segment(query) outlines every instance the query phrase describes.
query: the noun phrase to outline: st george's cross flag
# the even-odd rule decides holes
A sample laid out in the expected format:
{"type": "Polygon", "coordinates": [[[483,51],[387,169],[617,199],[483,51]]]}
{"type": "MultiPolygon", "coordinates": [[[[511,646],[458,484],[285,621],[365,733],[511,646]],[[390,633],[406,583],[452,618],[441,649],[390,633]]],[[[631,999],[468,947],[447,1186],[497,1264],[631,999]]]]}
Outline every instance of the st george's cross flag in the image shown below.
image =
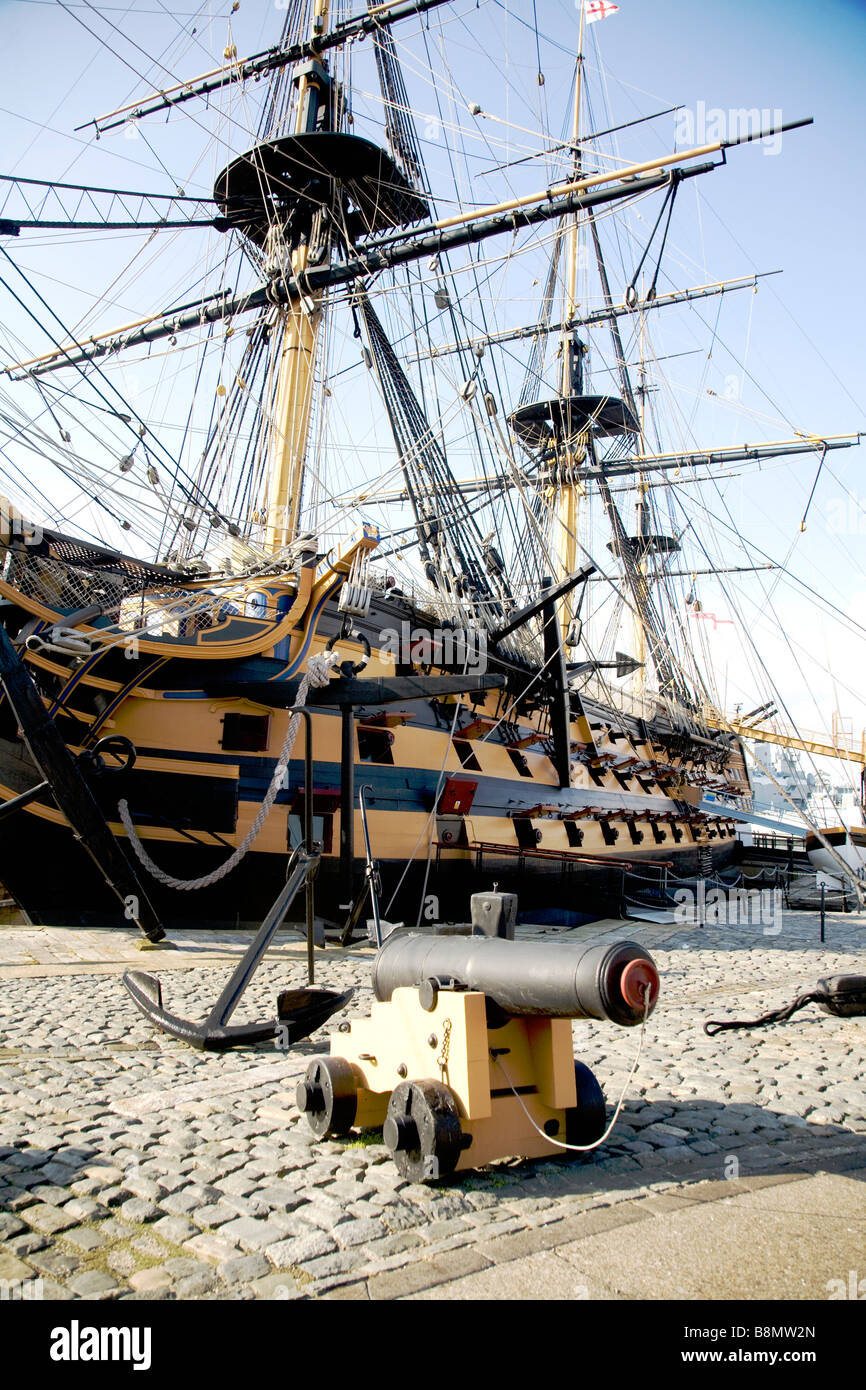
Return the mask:
{"type": "Polygon", "coordinates": [[[586,0],[585,7],[585,18],[587,23],[591,23],[605,18],[619,11],[619,6],[607,2],[607,0],[586,0]]]}

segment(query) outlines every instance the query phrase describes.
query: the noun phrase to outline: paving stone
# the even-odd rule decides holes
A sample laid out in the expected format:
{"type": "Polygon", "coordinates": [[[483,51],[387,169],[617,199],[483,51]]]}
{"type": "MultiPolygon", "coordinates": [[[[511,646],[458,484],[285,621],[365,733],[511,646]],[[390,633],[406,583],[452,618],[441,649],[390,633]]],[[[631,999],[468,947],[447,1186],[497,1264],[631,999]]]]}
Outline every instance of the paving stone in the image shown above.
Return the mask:
{"type": "Polygon", "coordinates": [[[400,1269],[373,1275],[368,1279],[367,1288],[371,1299],[393,1299],[403,1297],[437,1285],[490,1267],[491,1261],[474,1250],[460,1250],[429,1260],[419,1260],[400,1269]]]}
{"type": "Polygon", "coordinates": [[[0,1280],[12,1282],[19,1282],[34,1278],[34,1267],[11,1255],[0,1251],[0,1280]]]}
{"type": "Polygon", "coordinates": [[[342,1204],[323,1200],[323,1194],[316,1192],[311,1199],[297,1208],[297,1216],[306,1223],[327,1232],[333,1230],[337,1225],[347,1221],[346,1209],[342,1204]]]}
{"type": "Polygon", "coordinates": [[[79,1297],[85,1299],[92,1298],[99,1299],[115,1292],[118,1288],[116,1280],[106,1273],[96,1270],[90,1270],[77,1275],[70,1279],[68,1285],[69,1289],[79,1297]]]}
{"type": "Polygon", "coordinates": [[[271,1266],[263,1254],[256,1253],[233,1257],[219,1264],[218,1269],[219,1276],[228,1284],[241,1283],[247,1283],[271,1273],[271,1266]]]}
{"type": "Polygon", "coordinates": [[[267,1217],[270,1209],[267,1204],[255,1194],[245,1197],[230,1193],[221,1193],[219,1199],[219,1205],[226,1208],[235,1215],[250,1218],[267,1217]]]}
{"type": "Polygon", "coordinates": [[[49,1183],[65,1186],[76,1177],[82,1165],[78,1164],[69,1165],[55,1161],[42,1166],[41,1174],[49,1183]]]}
{"type": "Polygon", "coordinates": [[[11,1212],[17,1213],[37,1203],[38,1199],[32,1192],[24,1190],[20,1191],[16,1188],[8,1188],[7,1191],[16,1193],[13,1197],[8,1197],[4,1192],[4,1206],[11,1212]]]}
{"type": "Polygon", "coordinates": [[[218,1203],[202,1207],[192,1213],[195,1223],[204,1228],[216,1228],[234,1219],[237,1213],[222,1203],[218,1203]]]}
{"type": "Polygon", "coordinates": [[[125,1175],[121,1169],[109,1165],[96,1162],[86,1167],[83,1171],[83,1177],[89,1178],[92,1182],[99,1185],[103,1188],[110,1188],[120,1185],[125,1175]]]}
{"type": "Polygon", "coordinates": [[[39,1273],[62,1280],[80,1268],[82,1261],[74,1255],[66,1254],[55,1248],[50,1247],[38,1250],[28,1254],[27,1259],[39,1273]]]}
{"type": "MultiPolygon", "coordinates": [[[[1,1071],[6,1143],[0,1147],[0,1213],[26,1224],[1,1247],[14,1259],[49,1261],[35,1276],[70,1296],[67,1283],[94,1261],[73,1256],[72,1231],[95,1230],[123,1247],[99,1252],[99,1264],[117,1276],[118,1289],[96,1297],[145,1298],[125,1282],[147,1263],[168,1271],[176,1283],[150,1297],[265,1297],[358,1298],[368,1286],[361,1269],[374,1278],[426,1265],[490,1249],[497,1264],[524,1239],[555,1251],[574,1222],[627,1220],[629,1207],[645,1205],[642,1221],[667,1221],[681,1192],[694,1210],[709,1199],[691,1194],[716,1182],[728,1197],[754,1190],[722,1181],[725,1157],[737,1156],[746,1181],[775,1179],[780,1163],[797,1176],[858,1159],[846,1149],[863,1120],[851,1024],[825,1018],[807,1039],[804,1029],[774,1030],[711,1047],[700,1031],[708,992],[731,1000],[730,1015],[784,1002],[783,978],[814,978],[815,919],[786,913],[803,934],[765,948],[753,935],[731,931],[723,948],[688,931],[675,935],[640,926],[664,970],[668,1013],[660,1011],[644,1052],[644,1076],[635,1079],[613,1138],[597,1156],[576,1164],[550,1160],[496,1164],[485,1174],[460,1176],[445,1190],[404,1182],[383,1145],[319,1143],[293,1110],[293,1079],[250,1086],[246,1075],[264,1060],[191,1055],[172,1040],[153,1041],[143,1021],[128,1021],[121,1001],[113,1003],[103,977],[58,978],[46,998],[45,1037],[32,1044],[51,1048],[51,1059],[1,1071]],[[202,1235],[218,1239],[228,1226],[245,1219],[273,1226],[277,1239],[263,1252],[229,1246],[216,1260],[185,1249],[190,1273],[170,1269],[173,1250],[202,1235]],[[150,1090],[167,1095],[201,1084],[199,1097],[135,1118],[106,1110],[150,1090]],[[259,1253],[278,1271],[227,1286],[210,1266],[259,1253]],[[88,1033],[121,1038],[128,1026],[146,1045],[145,1052],[107,1057],[105,1047],[81,1047],[88,1033]],[[30,1228],[26,1208],[60,1208],[73,1222],[56,1233],[30,1228]],[[131,1198],[158,1203],[167,1214],[151,1223],[152,1238],[122,1208],[131,1198]],[[317,1277],[298,1286],[271,1255],[276,1246],[287,1250],[317,1277]],[[56,1046],[67,1020],[86,996],[89,1014],[72,1047],[56,1046]],[[634,1202],[635,1187],[660,1195],[634,1202]],[[179,1195],[179,1216],[162,1203],[179,1195]],[[678,943],[692,945],[692,956],[680,955],[678,943]],[[248,1089],[221,1091],[243,1079],[248,1089]],[[124,1270],[111,1257],[133,1259],[124,1270]],[[103,1216],[109,1203],[121,1219],[103,1216]],[[222,1189],[233,1174],[235,1193],[222,1189]]],[[[575,1023],[576,1051],[615,1089],[631,1067],[634,1039],[624,1030],[597,1030],[575,1023]]],[[[197,1017],[214,992],[210,973],[185,970],[174,977],[181,1009],[197,1017]]],[[[13,1000],[11,1046],[22,1038],[33,981],[5,979],[4,1005],[13,1000]]],[[[361,984],[366,1008],[368,964],[337,953],[330,965],[338,984],[361,984]]],[[[847,955],[828,946],[821,968],[828,972],[862,969],[853,951],[862,949],[862,916],[847,955]]],[[[285,981],[285,965],[264,961],[258,986],[264,999],[285,981]]],[[[402,1290],[392,1297],[425,1296],[402,1290]]]]}
{"type": "Polygon", "coordinates": [[[274,1226],[281,1232],[283,1237],[296,1237],[308,1235],[313,1228],[297,1214],[272,1210],[268,1214],[268,1221],[270,1225],[274,1226]]]}
{"type": "Polygon", "coordinates": [[[89,1227],[77,1227],[63,1232],[63,1239],[83,1251],[87,1252],[104,1246],[107,1242],[106,1236],[96,1230],[89,1227]]]}
{"type": "Polygon", "coordinates": [[[325,1291],[321,1296],[326,1301],[338,1300],[343,1301],[355,1300],[360,1301],[369,1301],[369,1291],[365,1279],[338,1285],[325,1291]]]}
{"type": "Polygon", "coordinates": [[[153,1223],[153,1230],[157,1232],[167,1240],[176,1245],[182,1245],[197,1233],[197,1228],[189,1221],[182,1217],[165,1216],[153,1223]]]}
{"type": "Polygon", "coordinates": [[[269,1209],[276,1209],[284,1211],[292,1211],[302,1204],[305,1200],[294,1187],[283,1181],[257,1190],[256,1195],[257,1199],[269,1209]]]}
{"type": "Polygon", "coordinates": [[[65,1203],[63,1210],[67,1214],[79,1221],[89,1221],[101,1219],[109,1215],[109,1208],[90,1198],[82,1197],[75,1197],[65,1203]]]}
{"type": "Polygon", "coordinates": [[[341,1246],[351,1247],[368,1243],[382,1237],[385,1233],[385,1229],[381,1220],[371,1219],[359,1219],[342,1223],[336,1228],[336,1238],[341,1246]]]}
{"type": "MultiPolygon", "coordinates": [[[[44,1182],[30,1190],[40,1203],[62,1207],[70,1198],[70,1189],[66,1186],[60,1186],[53,1182],[44,1182]]],[[[42,1168],[41,1175],[45,1176],[46,1170],[42,1168]]]]}
{"type": "Polygon", "coordinates": [[[159,1183],[143,1174],[133,1172],[124,1179],[124,1186],[127,1192],[131,1193],[133,1197],[149,1202],[157,1202],[162,1195],[166,1195],[166,1189],[159,1183]]]}
{"type": "Polygon", "coordinates": [[[271,1273],[252,1282],[249,1287],[257,1299],[277,1301],[289,1301],[304,1297],[304,1288],[297,1286],[291,1276],[285,1273],[281,1274],[271,1273]]]}
{"type": "Polygon", "coordinates": [[[182,1299],[199,1299],[213,1290],[218,1282],[216,1275],[205,1270],[178,1279],[174,1286],[174,1291],[177,1298],[182,1299]]]}
{"type": "Polygon", "coordinates": [[[182,1218],[186,1217],[200,1205],[200,1201],[185,1188],[160,1198],[159,1206],[169,1215],[182,1218]]]}
{"type": "Polygon", "coordinates": [[[377,1189],[371,1185],[364,1184],[345,1178],[331,1183],[323,1189],[328,1196],[334,1196],[346,1202],[355,1203],[375,1193],[377,1189]]]}
{"type": "MultiPolygon", "coordinates": [[[[415,1206],[398,1199],[383,1208],[381,1212],[382,1220],[389,1231],[395,1231],[419,1228],[424,1222],[424,1216],[415,1206]]],[[[475,1210],[469,1207],[469,1211],[475,1210]]]]}
{"type": "Polygon", "coordinates": [[[8,1253],[20,1258],[26,1258],[30,1253],[45,1249],[49,1246],[49,1239],[37,1232],[26,1230],[21,1234],[10,1238],[4,1242],[3,1254],[8,1253]]]}
{"type": "Polygon", "coordinates": [[[163,1215],[161,1207],[150,1201],[135,1197],[131,1197],[123,1203],[119,1209],[123,1218],[131,1222],[144,1223],[155,1221],[163,1215]]]}
{"type": "Polygon", "coordinates": [[[131,1288],[138,1292],[149,1293],[168,1288],[173,1284],[172,1276],[164,1267],[153,1266],[130,1275],[128,1282],[131,1288]]]}
{"type": "Polygon", "coordinates": [[[171,1301],[174,1296],[172,1289],[161,1288],[156,1290],[146,1291],[130,1291],[119,1295],[119,1302],[144,1302],[151,1303],[157,1301],[171,1301]]]}
{"type": "Polygon", "coordinates": [[[336,1241],[324,1232],[316,1231],[304,1236],[282,1240],[267,1247],[267,1257],[277,1269],[288,1269],[295,1266],[300,1266],[315,1258],[323,1256],[336,1250],[336,1241]]]}
{"type": "Polygon", "coordinates": [[[372,1265],[379,1261],[394,1255],[414,1250],[424,1245],[423,1239],[419,1231],[401,1231],[381,1236],[366,1244],[365,1248],[369,1259],[372,1265]]]}
{"type": "Polygon", "coordinates": [[[251,1218],[241,1217],[221,1227],[221,1235],[248,1251],[260,1250],[283,1239],[283,1233],[276,1227],[265,1221],[251,1218]]]}
{"type": "Polygon", "coordinates": [[[367,1264],[367,1255],[361,1247],[344,1250],[339,1250],[327,1255],[302,1263],[303,1272],[318,1280],[344,1274],[358,1269],[367,1264]]]}
{"type": "Polygon", "coordinates": [[[118,1219],[112,1217],[101,1222],[100,1227],[101,1231],[116,1240],[131,1240],[138,1235],[137,1227],[118,1219]]]}
{"type": "Polygon", "coordinates": [[[218,1264],[235,1256],[238,1252],[237,1246],[220,1236],[209,1232],[199,1234],[184,1242],[183,1248],[187,1250],[194,1258],[218,1264]]]}
{"type": "Polygon", "coordinates": [[[76,1219],[59,1208],[48,1204],[38,1203],[26,1209],[26,1220],[29,1225],[44,1234],[53,1235],[75,1225],[76,1219]]]}
{"type": "MultiPolygon", "coordinates": [[[[20,1173],[8,1179],[9,1190],[25,1192],[34,1188],[38,1189],[42,1182],[40,1171],[29,1171],[20,1173]]],[[[7,1202],[6,1205],[11,1207],[11,1203],[7,1202]]]]}
{"type": "Polygon", "coordinates": [[[225,1179],[220,1181],[217,1185],[221,1193],[234,1195],[246,1198],[256,1191],[257,1179],[250,1177],[247,1173],[235,1172],[225,1179]]]}
{"type": "Polygon", "coordinates": [[[11,1167],[23,1170],[41,1167],[50,1160],[51,1154],[47,1151],[36,1149],[17,1150],[7,1158],[7,1162],[11,1167]]]}
{"type": "Polygon", "coordinates": [[[43,1300],[52,1302],[61,1301],[72,1301],[75,1296],[70,1290],[63,1285],[49,1279],[42,1279],[42,1296],[43,1300]]]}

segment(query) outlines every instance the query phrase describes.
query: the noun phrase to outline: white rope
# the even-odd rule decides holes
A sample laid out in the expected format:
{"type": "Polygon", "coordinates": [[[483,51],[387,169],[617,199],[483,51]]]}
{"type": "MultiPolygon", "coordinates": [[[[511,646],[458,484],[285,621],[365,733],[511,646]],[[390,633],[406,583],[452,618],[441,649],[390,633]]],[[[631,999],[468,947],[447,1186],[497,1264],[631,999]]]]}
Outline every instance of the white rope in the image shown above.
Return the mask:
{"type": "MultiPolygon", "coordinates": [[[[146,870],[163,885],[183,891],[189,891],[210,886],[219,881],[233,870],[241,861],[257,838],[268,816],[287,771],[301,715],[296,712],[291,718],[270,785],[253,824],[242,842],[224,863],[207,875],[192,880],[176,878],[168,874],[152,860],[142,844],[130,815],[127,801],[122,798],[118,804],[119,815],[135,855],[146,870]]],[[[336,651],[327,651],[309,657],[305,673],[298,690],[296,703],[300,706],[305,705],[309,688],[321,688],[327,685],[333,668],[341,658],[336,651]]]]}
{"type": "Polygon", "coordinates": [[[644,1000],[644,1015],[642,1021],[637,1054],[611,1120],[601,1137],[589,1145],[576,1145],[556,1140],[546,1133],[535,1121],[524,1103],[520,1094],[511,1081],[499,1057],[492,1057],[503,1073],[508,1085],[513,1092],[531,1125],[543,1139],[560,1149],[577,1152],[585,1152],[596,1149],[605,1142],[616,1124],[628,1090],[638,1066],[644,1044],[646,1024],[649,1013],[650,985],[646,984],[643,988],[644,1000]]]}

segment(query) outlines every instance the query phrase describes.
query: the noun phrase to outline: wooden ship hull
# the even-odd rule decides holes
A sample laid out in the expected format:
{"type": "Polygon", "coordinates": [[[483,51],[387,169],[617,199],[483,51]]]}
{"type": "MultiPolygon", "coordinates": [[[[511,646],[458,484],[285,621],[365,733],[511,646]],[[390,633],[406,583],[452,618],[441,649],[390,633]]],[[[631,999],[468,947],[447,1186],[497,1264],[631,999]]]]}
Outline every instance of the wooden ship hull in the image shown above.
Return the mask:
{"type": "MultiPolygon", "coordinates": [[[[429,632],[433,621],[399,593],[378,593],[347,639],[337,597],[358,551],[376,544],[367,534],[331,566],[316,569],[316,556],[281,578],[224,587],[215,622],[213,585],[186,586],[192,616],[154,633],[153,613],[162,605],[177,614],[178,590],[154,569],[83,549],[71,557],[58,537],[44,539],[41,554],[11,550],[2,581],[3,621],[65,742],[78,760],[105,738],[127,737],[136,749],[135,767],[87,776],[91,790],[117,842],[135,863],[117,805],[125,798],[140,842],[160,868],[182,880],[207,876],[229,857],[252,826],[280,758],[299,679],[310,656],[332,645],[342,659],[359,665],[368,644],[371,656],[346,705],[347,667],[334,671],[326,689],[311,692],[314,832],[324,849],[316,886],[317,910],[327,921],[343,922],[364,882],[364,818],[381,883],[380,908],[390,920],[466,919],[470,892],[493,886],[519,892],[522,911],[568,922],[620,909],[628,875],[657,883],[720,867],[737,854],[736,826],[723,814],[698,809],[704,789],[746,794],[748,783],[738,742],[691,740],[662,720],[640,720],[571,695],[567,786],[558,769],[548,694],[513,704],[527,677],[490,652],[488,675],[469,680],[455,720],[458,692],[412,698],[414,691],[461,683],[453,668],[402,664],[382,644],[383,632],[429,632]],[[81,620],[90,598],[104,613],[81,620]],[[194,611],[206,598],[210,607],[204,622],[194,611]]],[[[0,878],[34,924],[116,925],[118,904],[47,790],[4,820],[0,842],[0,878]]],[[[140,873],[164,925],[241,926],[260,921],[285,879],[287,852],[300,841],[306,795],[301,729],[272,810],[244,859],[220,882],[183,893],[140,873]]],[[[0,703],[0,796],[6,803],[40,781],[6,697],[0,703]]]]}

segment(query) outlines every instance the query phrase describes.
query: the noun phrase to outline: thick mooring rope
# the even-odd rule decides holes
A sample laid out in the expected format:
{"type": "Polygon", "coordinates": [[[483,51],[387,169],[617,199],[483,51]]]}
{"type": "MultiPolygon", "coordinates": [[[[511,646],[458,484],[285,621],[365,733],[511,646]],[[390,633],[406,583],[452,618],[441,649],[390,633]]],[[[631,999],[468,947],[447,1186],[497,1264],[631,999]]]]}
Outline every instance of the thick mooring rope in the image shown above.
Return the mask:
{"type": "MultiPolygon", "coordinates": [[[[158,881],[166,886],[182,891],[190,891],[211,886],[229,874],[241,861],[257,838],[269,814],[287,770],[301,716],[295,712],[290,721],[271,783],[253,824],[242,842],[225,862],[207,875],[191,880],[177,878],[165,872],[149,855],[143,846],[129,812],[128,802],[122,798],[118,804],[119,814],[134,853],[144,868],[158,881]]],[[[336,651],[327,651],[309,657],[304,676],[299,687],[296,702],[299,706],[305,705],[309,688],[321,688],[327,685],[333,668],[341,658],[336,651]]]]}

